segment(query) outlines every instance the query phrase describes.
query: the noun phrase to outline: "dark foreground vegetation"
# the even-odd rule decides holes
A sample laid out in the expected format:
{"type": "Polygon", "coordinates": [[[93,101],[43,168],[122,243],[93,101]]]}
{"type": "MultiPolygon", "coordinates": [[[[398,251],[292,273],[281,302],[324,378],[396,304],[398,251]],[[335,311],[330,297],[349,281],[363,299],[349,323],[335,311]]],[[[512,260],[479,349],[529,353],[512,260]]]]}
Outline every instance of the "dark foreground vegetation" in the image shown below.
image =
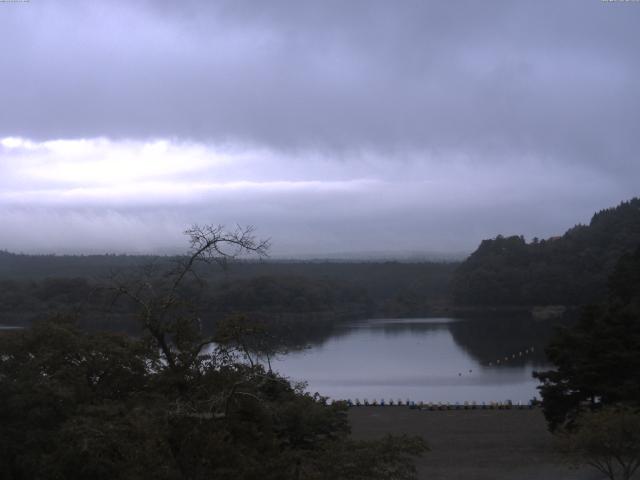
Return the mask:
{"type": "Polygon", "coordinates": [[[550,429],[558,435],[561,447],[575,463],[587,463],[610,479],[631,479],[640,467],[640,246],[634,253],[621,256],[609,280],[608,301],[585,308],[575,327],[560,329],[547,349],[548,358],[556,366],[554,370],[533,374],[543,382],[540,388],[543,399],[544,413],[550,429]]]}
{"type": "Polygon", "coordinates": [[[36,324],[30,329],[5,332],[0,336],[0,475],[7,480],[38,479],[101,479],[124,478],[191,479],[362,479],[413,478],[412,458],[427,449],[421,437],[390,437],[372,441],[351,440],[345,403],[328,404],[324,398],[305,393],[303,385],[293,385],[251,358],[256,348],[269,349],[269,345],[254,342],[261,337],[257,328],[243,320],[229,320],[212,337],[203,331],[193,301],[198,278],[194,265],[228,259],[224,247],[262,254],[267,245],[256,241],[248,231],[226,232],[219,228],[195,227],[188,231],[192,252],[170,270],[143,269],[138,276],[113,277],[106,291],[112,294],[114,303],[122,302],[135,311],[140,333],[135,337],[112,333],[87,333],[63,318],[36,324]]]}
{"type": "Polygon", "coordinates": [[[422,439],[399,436],[366,441],[350,440],[346,404],[328,404],[323,398],[306,394],[302,386],[297,386],[259,366],[237,361],[231,349],[220,349],[193,356],[187,345],[193,348],[200,338],[180,339],[181,347],[172,347],[175,360],[169,363],[151,334],[137,340],[118,334],[81,332],[70,323],[60,320],[37,324],[31,329],[0,334],[0,478],[11,480],[34,479],[206,479],[362,479],[413,478],[412,457],[426,450],[422,439]]]}
{"type": "Polygon", "coordinates": [[[545,415],[552,429],[572,425],[583,411],[618,405],[640,407],[640,247],[633,254],[623,255],[610,278],[610,292],[607,302],[586,307],[577,324],[571,328],[561,328],[547,349],[549,360],[556,366],[555,370],[535,374],[542,382],[541,390],[544,400],[545,415]]]}

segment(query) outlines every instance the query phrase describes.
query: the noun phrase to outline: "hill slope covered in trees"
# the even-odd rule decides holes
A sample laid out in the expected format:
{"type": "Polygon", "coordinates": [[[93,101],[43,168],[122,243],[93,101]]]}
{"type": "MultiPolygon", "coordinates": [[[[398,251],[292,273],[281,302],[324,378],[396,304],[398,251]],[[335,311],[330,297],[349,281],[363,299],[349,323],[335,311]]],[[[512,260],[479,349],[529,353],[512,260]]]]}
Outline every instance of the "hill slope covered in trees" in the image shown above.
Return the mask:
{"type": "Polygon", "coordinates": [[[634,198],[613,208],[605,209],[593,215],[589,225],[577,225],[566,232],[563,236],[542,240],[535,239],[528,244],[522,236],[504,237],[500,235],[494,239],[482,241],[479,247],[456,270],[452,284],[453,301],[459,305],[495,306],[512,305],[524,306],[561,304],[566,305],[580,305],[603,299],[606,294],[607,278],[621,256],[634,250],[640,243],[640,198],[634,198]]]}

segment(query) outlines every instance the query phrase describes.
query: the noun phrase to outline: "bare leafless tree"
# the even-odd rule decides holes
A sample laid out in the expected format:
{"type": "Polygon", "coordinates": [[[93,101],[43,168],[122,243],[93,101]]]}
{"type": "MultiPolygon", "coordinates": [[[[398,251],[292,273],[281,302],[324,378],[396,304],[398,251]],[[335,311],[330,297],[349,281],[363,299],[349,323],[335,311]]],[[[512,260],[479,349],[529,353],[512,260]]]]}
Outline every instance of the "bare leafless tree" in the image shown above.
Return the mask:
{"type": "Polygon", "coordinates": [[[126,298],[135,305],[142,329],[153,339],[160,351],[164,365],[172,369],[187,367],[192,365],[206,346],[213,342],[213,338],[203,336],[199,317],[190,301],[185,298],[181,290],[189,277],[202,284],[197,268],[198,263],[213,264],[226,268],[228,262],[242,255],[251,254],[261,257],[267,255],[270,240],[260,240],[255,237],[253,227],[237,227],[228,231],[223,225],[194,225],[183,233],[189,238],[190,248],[187,255],[180,257],[171,268],[166,268],[166,263],[156,262],[140,267],[135,274],[121,272],[111,276],[109,289],[115,293],[114,302],[121,298],[126,298]]]}

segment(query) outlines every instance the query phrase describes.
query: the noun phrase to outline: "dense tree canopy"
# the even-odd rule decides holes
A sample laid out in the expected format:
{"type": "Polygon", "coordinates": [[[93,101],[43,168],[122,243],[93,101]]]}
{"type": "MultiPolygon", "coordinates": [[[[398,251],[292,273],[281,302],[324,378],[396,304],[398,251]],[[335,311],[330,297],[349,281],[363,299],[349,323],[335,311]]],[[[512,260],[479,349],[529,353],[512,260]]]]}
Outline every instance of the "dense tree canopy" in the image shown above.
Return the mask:
{"type": "Polygon", "coordinates": [[[522,236],[502,237],[483,241],[478,248],[456,271],[452,285],[452,290],[455,302],[460,305],[476,305],[491,306],[518,305],[522,306],[559,304],[566,305],[581,305],[606,298],[607,279],[621,255],[633,251],[640,242],[640,198],[635,198],[616,207],[595,213],[588,226],[579,225],[567,231],[563,236],[542,240],[534,239],[528,244],[522,236]]]}
{"type": "MultiPolygon", "coordinates": [[[[201,282],[192,289],[198,295],[197,306],[204,313],[201,317],[204,327],[213,328],[216,321],[230,314],[247,313],[271,320],[286,321],[287,325],[300,333],[309,327],[322,328],[346,317],[380,315],[401,316],[425,315],[447,301],[449,281],[456,265],[431,263],[375,263],[257,262],[242,261],[233,263],[226,271],[196,267],[201,282]]],[[[179,257],[60,257],[5,255],[15,260],[16,275],[2,270],[11,264],[0,255],[0,315],[2,323],[25,326],[36,320],[61,312],[77,316],[84,327],[117,330],[131,330],[132,304],[120,303],[113,306],[100,287],[109,276],[108,271],[136,271],[135,261],[155,264],[158,270],[167,269],[183,259],[179,257]],[[108,259],[114,260],[110,269],[108,259]]]]}
{"type": "Polygon", "coordinates": [[[623,255],[610,278],[610,294],[606,304],[588,307],[575,327],[561,329],[547,349],[548,358],[556,366],[555,370],[537,373],[537,377],[543,382],[541,388],[545,415],[552,429],[573,422],[582,410],[599,407],[603,405],[628,404],[640,406],[640,319],[640,247],[632,254],[623,255]]]}
{"type": "Polygon", "coordinates": [[[349,440],[345,404],[329,404],[257,365],[252,367],[232,360],[228,353],[215,352],[201,356],[196,364],[179,373],[166,367],[153,343],[114,334],[82,332],[66,320],[39,323],[31,329],[0,335],[0,473],[4,479],[73,479],[152,478],[164,479],[235,478],[275,479],[298,478],[412,478],[410,457],[423,451],[425,446],[420,439],[387,438],[377,442],[356,442],[349,440]],[[387,476],[382,473],[394,470],[404,472],[398,476],[387,476]]]}
{"type": "Polygon", "coordinates": [[[0,282],[0,311],[5,319],[26,325],[59,311],[75,321],[36,322],[33,329],[3,333],[0,339],[0,420],[6,427],[0,434],[0,451],[4,478],[148,478],[302,478],[412,478],[412,456],[425,450],[421,439],[386,438],[374,443],[349,441],[345,404],[328,405],[322,398],[309,395],[256,362],[256,354],[268,361],[270,353],[303,345],[330,329],[337,312],[369,311],[374,295],[380,306],[396,300],[397,291],[423,292],[426,285],[428,295],[408,308],[422,308],[428,300],[443,297],[452,267],[444,264],[372,264],[234,262],[229,270],[209,269],[198,251],[211,238],[253,248],[259,246],[247,232],[201,231],[189,231],[193,249],[186,256],[160,258],[107,256],[69,257],[14,255],[0,252],[0,272],[12,278],[0,282]],[[98,333],[103,329],[131,332],[135,337],[98,333]],[[227,344],[224,350],[213,350],[208,346],[213,338],[227,344]],[[114,268],[119,274],[107,277],[105,273],[114,268]],[[231,321],[220,321],[229,314],[235,315],[231,321]],[[65,407],[57,408],[61,396],[65,407]]]}

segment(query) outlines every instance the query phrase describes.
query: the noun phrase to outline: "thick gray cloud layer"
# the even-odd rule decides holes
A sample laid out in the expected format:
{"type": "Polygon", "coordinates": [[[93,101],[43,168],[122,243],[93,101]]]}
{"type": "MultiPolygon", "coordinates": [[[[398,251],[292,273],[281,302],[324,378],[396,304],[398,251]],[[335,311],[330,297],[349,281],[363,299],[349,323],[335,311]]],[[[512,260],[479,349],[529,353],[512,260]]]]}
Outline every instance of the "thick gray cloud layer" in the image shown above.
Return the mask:
{"type": "Polygon", "coordinates": [[[147,232],[172,228],[208,217],[255,223],[290,251],[337,250],[358,240],[362,249],[470,249],[483,237],[501,232],[547,235],[587,219],[590,212],[639,193],[640,163],[640,54],[640,3],[590,0],[560,1],[284,1],[115,1],[105,2],[32,0],[28,3],[0,3],[0,136],[29,138],[43,153],[7,147],[0,151],[0,215],[15,228],[0,238],[8,248],[23,245],[47,249],[28,238],[30,218],[59,218],[52,223],[79,232],[75,243],[61,231],[55,248],[81,248],[84,242],[127,249],[127,243],[109,237],[98,225],[123,225],[133,248],[143,248],[147,232]],[[103,142],[111,154],[82,151],[72,164],[64,162],[70,152],[43,145],[54,138],[103,142]],[[146,141],[166,139],[184,150],[161,163],[137,160],[146,141]],[[126,173],[136,169],[148,172],[140,196],[127,193],[142,175],[126,173]],[[193,168],[170,168],[183,153],[193,168]],[[222,166],[210,159],[234,151],[222,166]],[[90,155],[106,155],[102,164],[90,155]]]}
{"type": "Polygon", "coordinates": [[[1,7],[0,14],[3,54],[0,129],[7,134],[41,138],[115,136],[181,136],[212,140],[236,139],[281,147],[354,148],[463,147],[520,154],[524,150],[572,159],[619,162],[626,155],[637,152],[640,100],[636,87],[640,72],[639,39],[640,5],[595,1],[390,2],[384,1],[263,2],[243,1],[215,2],[55,2],[41,1],[1,7]]]}

